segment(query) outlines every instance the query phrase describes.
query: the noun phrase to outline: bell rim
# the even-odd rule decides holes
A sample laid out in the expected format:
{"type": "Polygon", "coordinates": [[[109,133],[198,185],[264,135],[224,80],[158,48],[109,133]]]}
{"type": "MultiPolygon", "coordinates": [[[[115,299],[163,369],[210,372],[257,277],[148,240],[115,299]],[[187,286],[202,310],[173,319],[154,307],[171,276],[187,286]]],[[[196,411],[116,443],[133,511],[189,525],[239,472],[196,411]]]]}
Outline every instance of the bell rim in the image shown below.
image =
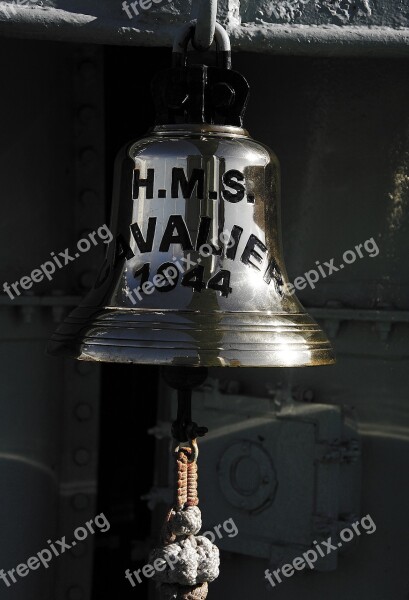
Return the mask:
{"type": "Polygon", "coordinates": [[[229,313],[188,311],[174,311],[174,323],[169,320],[170,311],[102,309],[79,307],[69,316],[52,337],[47,348],[48,354],[69,356],[81,360],[105,362],[189,366],[294,367],[329,365],[335,363],[335,356],[329,341],[322,329],[306,312],[290,313],[229,313]],[[208,325],[203,331],[203,322],[208,325]]]}

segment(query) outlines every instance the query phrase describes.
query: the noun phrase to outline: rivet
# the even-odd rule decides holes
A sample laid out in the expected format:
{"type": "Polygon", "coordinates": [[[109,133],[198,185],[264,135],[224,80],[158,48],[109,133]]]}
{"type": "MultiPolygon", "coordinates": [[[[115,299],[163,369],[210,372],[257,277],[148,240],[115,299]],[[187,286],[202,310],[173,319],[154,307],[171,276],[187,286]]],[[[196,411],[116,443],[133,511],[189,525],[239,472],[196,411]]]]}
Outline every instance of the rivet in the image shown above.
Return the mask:
{"type": "MultiPolygon", "coordinates": [[[[67,307],[65,306],[61,306],[57,305],[53,305],[51,308],[52,317],[54,322],[57,323],[61,323],[65,316],[67,312],[67,307]]],[[[64,295],[64,291],[59,289],[54,289],[56,290],[52,290],[51,294],[53,297],[62,298],[64,295]]]]}
{"type": "Polygon", "coordinates": [[[27,306],[27,305],[21,307],[21,313],[23,318],[23,322],[26,324],[31,324],[36,311],[34,307],[32,306],[27,306]]]}
{"type": "Polygon", "coordinates": [[[81,493],[77,493],[72,497],[71,502],[72,505],[75,510],[79,511],[87,509],[90,505],[90,497],[85,494],[81,493]]]}
{"type": "Polygon", "coordinates": [[[92,366],[89,362],[85,361],[80,361],[76,363],[76,370],[79,374],[83,375],[87,375],[91,373],[92,371],[92,366]]]}
{"type": "Polygon", "coordinates": [[[84,448],[80,448],[75,451],[74,456],[74,460],[76,464],[82,466],[87,464],[90,462],[91,456],[90,452],[86,449],[84,448]]]}
{"type": "Polygon", "coordinates": [[[84,592],[82,588],[78,586],[73,586],[68,589],[67,594],[67,596],[66,594],[68,600],[83,600],[84,596],[84,592]]]}
{"type": "Polygon", "coordinates": [[[95,163],[97,159],[97,151],[92,148],[84,148],[84,149],[80,151],[80,159],[81,163],[85,166],[89,166],[95,163]]]}
{"type": "Polygon", "coordinates": [[[75,408],[75,415],[79,421],[85,421],[89,420],[92,416],[92,411],[93,413],[92,407],[90,404],[86,403],[79,403],[75,408]]]}
{"type": "Polygon", "coordinates": [[[97,69],[95,64],[90,61],[85,61],[81,63],[79,67],[79,71],[80,75],[85,82],[89,82],[95,79],[97,73],[97,69]]]}
{"type": "Polygon", "coordinates": [[[82,288],[89,289],[93,286],[96,278],[96,274],[94,270],[87,270],[82,273],[79,278],[79,282],[82,288]]]}
{"type": "Polygon", "coordinates": [[[71,543],[72,548],[68,551],[72,554],[71,555],[77,558],[84,556],[87,552],[87,544],[84,542],[79,542],[75,540],[71,543]]]}
{"type": "Polygon", "coordinates": [[[96,110],[94,107],[90,106],[82,106],[78,111],[78,116],[80,120],[84,123],[86,123],[92,121],[96,116],[96,110]]]}
{"type": "MultiPolygon", "coordinates": [[[[89,235],[93,230],[90,228],[85,228],[87,229],[83,229],[79,232],[79,236],[82,240],[82,238],[87,238],[89,235]]],[[[92,245],[91,246],[92,248],[92,245]]]]}
{"type": "Polygon", "coordinates": [[[92,205],[96,203],[98,199],[98,195],[96,191],[94,190],[88,189],[83,191],[80,195],[80,202],[85,205],[92,205]]]}
{"type": "Polygon", "coordinates": [[[309,389],[307,389],[306,391],[305,389],[303,396],[303,400],[307,402],[312,402],[314,399],[315,395],[313,390],[309,389]]]}
{"type": "Polygon", "coordinates": [[[54,323],[61,323],[63,320],[67,312],[67,307],[61,306],[54,306],[51,308],[52,318],[54,323]]]}

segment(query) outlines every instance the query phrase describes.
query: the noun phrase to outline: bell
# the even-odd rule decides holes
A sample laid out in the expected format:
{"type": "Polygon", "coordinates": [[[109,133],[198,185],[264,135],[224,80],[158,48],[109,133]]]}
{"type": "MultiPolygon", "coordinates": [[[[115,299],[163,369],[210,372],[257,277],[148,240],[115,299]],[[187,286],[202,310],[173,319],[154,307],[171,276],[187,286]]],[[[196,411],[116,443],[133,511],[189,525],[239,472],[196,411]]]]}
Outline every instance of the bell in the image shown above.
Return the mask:
{"type": "Polygon", "coordinates": [[[187,366],[255,366],[274,367],[333,364],[334,356],[327,337],[291,292],[282,254],[280,223],[280,181],[278,160],[270,149],[252,139],[241,123],[248,96],[248,84],[240,74],[230,70],[230,48],[227,35],[219,24],[216,28],[217,65],[187,64],[187,46],[194,32],[189,24],[175,42],[173,68],[157,75],[152,85],[158,123],[147,136],[126,146],[117,156],[110,230],[115,238],[107,249],[105,260],[94,287],[79,307],[72,312],[53,336],[48,349],[50,353],[67,355],[83,360],[187,366]]]}

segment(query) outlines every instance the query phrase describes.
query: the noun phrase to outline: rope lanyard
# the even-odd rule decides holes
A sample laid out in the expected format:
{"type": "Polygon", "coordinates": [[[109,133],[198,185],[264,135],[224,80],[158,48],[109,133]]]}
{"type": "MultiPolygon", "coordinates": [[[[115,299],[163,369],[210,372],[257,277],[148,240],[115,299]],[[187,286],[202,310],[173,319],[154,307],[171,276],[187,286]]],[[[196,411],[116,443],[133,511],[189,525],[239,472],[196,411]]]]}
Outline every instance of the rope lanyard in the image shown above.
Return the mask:
{"type": "MultiPolygon", "coordinates": [[[[177,418],[172,427],[172,433],[177,445],[174,453],[175,461],[175,485],[173,506],[169,510],[163,526],[159,546],[153,550],[149,560],[154,564],[159,559],[163,560],[162,569],[155,571],[154,577],[158,583],[161,599],[166,600],[205,600],[208,593],[208,584],[218,576],[220,559],[218,548],[206,537],[199,535],[202,524],[198,495],[198,470],[197,461],[198,455],[197,436],[203,436],[208,430],[199,426],[191,420],[191,386],[198,382],[187,381],[180,376],[167,382],[178,389],[178,405],[177,418]]],[[[196,369],[193,378],[202,375],[196,369]]],[[[173,372],[171,378],[175,377],[173,372]]]]}

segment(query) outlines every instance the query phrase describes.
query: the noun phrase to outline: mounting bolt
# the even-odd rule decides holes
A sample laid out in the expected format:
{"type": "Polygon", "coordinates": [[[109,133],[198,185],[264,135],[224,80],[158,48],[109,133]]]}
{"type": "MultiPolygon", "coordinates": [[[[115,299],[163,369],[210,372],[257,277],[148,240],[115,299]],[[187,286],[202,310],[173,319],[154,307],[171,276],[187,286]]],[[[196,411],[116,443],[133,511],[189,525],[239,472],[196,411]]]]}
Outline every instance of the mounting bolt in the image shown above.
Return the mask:
{"type": "Polygon", "coordinates": [[[84,597],[84,592],[82,588],[78,586],[71,586],[67,592],[67,600],[83,600],[85,596],[84,597]]]}
{"type": "Polygon", "coordinates": [[[69,551],[73,557],[78,558],[82,557],[83,556],[87,553],[87,544],[83,541],[79,542],[75,540],[71,543],[71,547],[69,551]]]}
{"type": "Polygon", "coordinates": [[[77,465],[82,466],[83,466],[89,463],[91,458],[91,454],[90,453],[87,449],[83,448],[80,448],[75,451],[74,456],[74,461],[77,465]]]}
{"type": "Polygon", "coordinates": [[[80,511],[84,510],[88,508],[90,504],[90,497],[85,494],[81,493],[77,493],[72,497],[71,502],[72,506],[76,511],[80,511]]]}
{"type": "Polygon", "coordinates": [[[215,84],[212,88],[211,93],[212,102],[215,108],[227,108],[233,104],[235,97],[235,92],[233,88],[228,83],[220,82],[215,84]]]}
{"type": "Polygon", "coordinates": [[[171,87],[166,90],[166,101],[168,108],[175,110],[182,108],[189,100],[189,96],[186,92],[185,86],[178,85],[173,86],[175,87],[171,87]]]}
{"type": "Polygon", "coordinates": [[[91,166],[95,164],[97,160],[97,153],[95,149],[88,147],[89,148],[84,148],[80,153],[80,160],[83,166],[91,166]]]}
{"type": "Polygon", "coordinates": [[[76,363],[75,367],[77,372],[82,375],[87,375],[91,373],[92,371],[92,363],[84,361],[80,362],[82,361],[76,363]]]}
{"type": "Polygon", "coordinates": [[[96,191],[91,189],[88,189],[83,191],[80,195],[80,200],[81,204],[90,206],[96,203],[98,199],[98,196],[96,191]]]}
{"type": "Polygon", "coordinates": [[[78,116],[81,122],[85,124],[91,121],[96,118],[96,111],[94,107],[90,106],[82,106],[78,111],[78,116]]]}
{"type": "Polygon", "coordinates": [[[313,390],[312,389],[308,389],[304,391],[303,396],[303,400],[306,402],[313,402],[315,395],[313,390]]]}
{"type": "Polygon", "coordinates": [[[86,421],[92,418],[92,416],[93,410],[91,405],[87,403],[79,403],[75,408],[75,414],[76,418],[80,421],[86,421]]]}
{"type": "Polygon", "coordinates": [[[91,82],[96,79],[97,71],[96,65],[93,62],[89,61],[83,61],[79,66],[79,71],[80,75],[84,82],[91,82]]]}

